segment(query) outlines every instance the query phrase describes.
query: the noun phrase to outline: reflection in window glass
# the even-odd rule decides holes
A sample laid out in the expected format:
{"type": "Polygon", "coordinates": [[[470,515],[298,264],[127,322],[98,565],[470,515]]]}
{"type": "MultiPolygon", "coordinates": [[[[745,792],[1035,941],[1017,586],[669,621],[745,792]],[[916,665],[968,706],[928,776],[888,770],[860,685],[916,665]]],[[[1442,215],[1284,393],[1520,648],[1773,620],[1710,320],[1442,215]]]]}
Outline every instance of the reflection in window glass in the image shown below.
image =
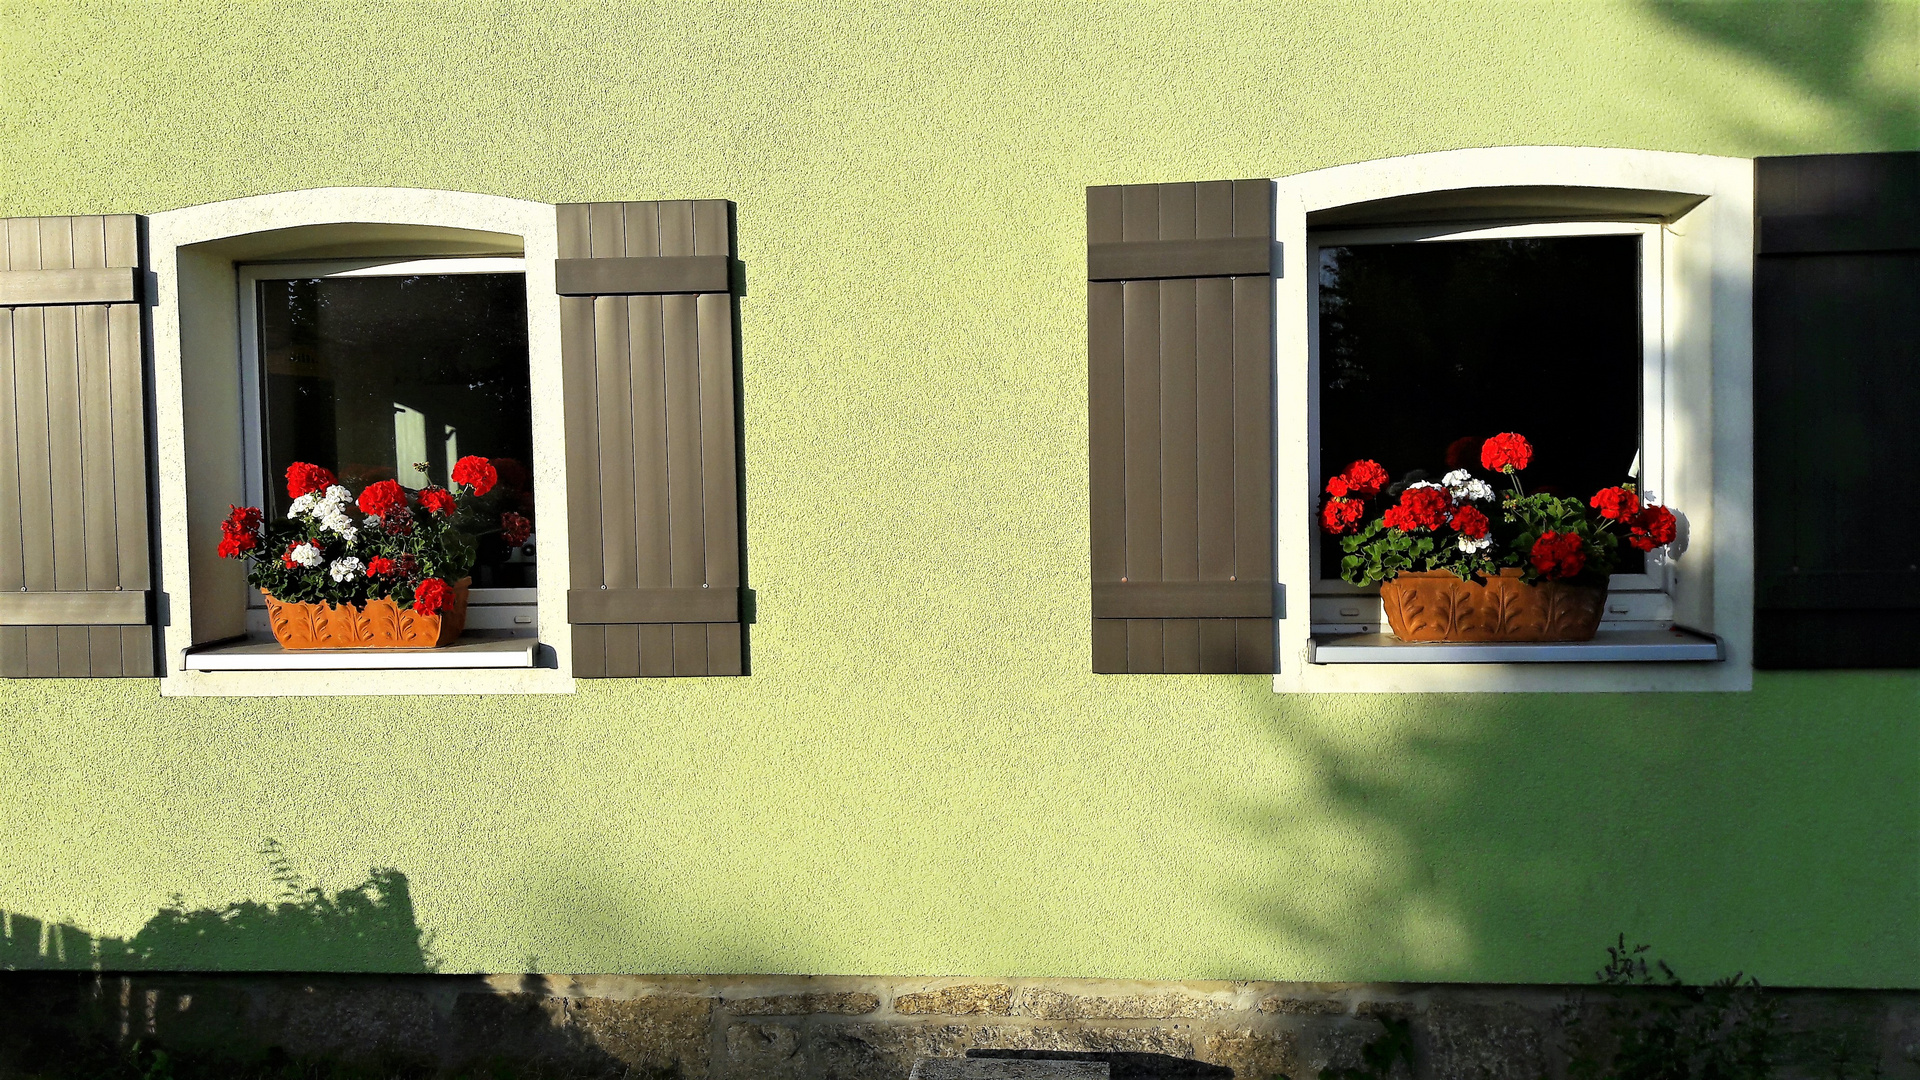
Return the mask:
{"type": "MultiPolygon", "coordinates": [[[[1376,458],[1396,480],[1439,476],[1454,466],[1479,470],[1478,447],[1487,436],[1512,430],[1526,435],[1537,451],[1523,478],[1527,490],[1586,498],[1600,488],[1635,478],[1640,446],[1642,358],[1638,237],[1590,236],[1334,246],[1321,248],[1319,273],[1321,472],[1329,475],[1357,458],[1376,458]]],[[[1322,547],[1322,577],[1334,577],[1340,553],[1337,540],[1322,547]]],[[[1645,569],[1639,552],[1627,552],[1618,573],[1637,573],[1645,569]]]]}
{"type": "Polygon", "coordinates": [[[329,467],[353,489],[390,477],[410,488],[448,484],[451,466],[462,454],[490,457],[499,469],[501,483],[484,501],[490,527],[481,532],[475,588],[534,586],[533,543],[510,548],[496,528],[500,514],[511,511],[534,519],[530,470],[532,443],[524,274],[500,273],[262,280],[258,288],[267,496],[275,514],[286,513],[285,487],[275,482],[295,460],[329,467]]]}

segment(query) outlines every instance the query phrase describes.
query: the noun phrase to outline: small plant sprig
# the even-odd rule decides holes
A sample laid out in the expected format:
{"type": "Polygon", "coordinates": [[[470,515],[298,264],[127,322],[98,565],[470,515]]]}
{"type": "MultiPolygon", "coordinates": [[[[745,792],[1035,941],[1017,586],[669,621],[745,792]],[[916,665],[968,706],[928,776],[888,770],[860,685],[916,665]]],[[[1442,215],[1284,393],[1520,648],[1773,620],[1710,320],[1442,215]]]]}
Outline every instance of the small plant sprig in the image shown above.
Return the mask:
{"type": "Polygon", "coordinates": [[[1608,964],[1595,974],[1598,985],[1615,991],[1594,1006],[1582,995],[1569,998],[1561,1010],[1570,1080],[1770,1080],[1781,1041],[1779,1008],[1754,978],[1737,973],[1705,986],[1687,984],[1663,960],[1648,964],[1646,944],[1629,947],[1623,933],[1608,950],[1608,964]]]}
{"type": "Polygon", "coordinates": [[[1323,530],[1342,537],[1341,578],[1357,586],[1375,586],[1406,572],[1446,570],[1465,580],[1481,580],[1503,568],[1518,568],[1524,581],[1569,580],[1603,585],[1617,564],[1621,539],[1647,553],[1675,541],[1678,519],[1666,507],[1645,503],[1633,484],[1605,487],[1586,502],[1545,493],[1525,494],[1519,474],[1530,464],[1534,448],[1518,433],[1503,433],[1486,440],[1480,453],[1483,470],[1508,481],[1509,490],[1497,500],[1494,486],[1465,468],[1453,470],[1434,483],[1418,473],[1389,489],[1387,471],[1374,460],[1355,461],[1328,482],[1320,516],[1323,530]],[[1398,499],[1378,517],[1366,522],[1366,502],[1384,492],[1398,499]]]}

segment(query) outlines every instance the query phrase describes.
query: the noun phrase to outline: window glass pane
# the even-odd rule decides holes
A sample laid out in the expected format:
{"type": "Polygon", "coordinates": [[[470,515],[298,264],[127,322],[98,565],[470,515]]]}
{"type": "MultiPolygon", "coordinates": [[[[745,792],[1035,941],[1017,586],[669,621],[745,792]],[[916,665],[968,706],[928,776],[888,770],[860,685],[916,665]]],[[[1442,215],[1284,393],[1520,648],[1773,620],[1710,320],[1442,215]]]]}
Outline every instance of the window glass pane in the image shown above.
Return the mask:
{"type": "MultiPolygon", "coordinates": [[[[1433,480],[1457,465],[1479,470],[1479,445],[1490,435],[1511,430],[1525,435],[1536,448],[1531,466],[1521,475],[1527,490],[1586,498],[1602,487],[1635,479],[1640,438],[1642,356],[1638,237],[1617,235],[1408,243],[1322,247],[1319,269],[1321,472],[1330,476],[1355,459],[1374,458],[1398,481],[1419,469],[1433,480]]],[[[1336,577],[1340,549],[1336,540],[1322,545],[1321,577],[1336,577]]],[[[1643,572],[1641,553],[1627,550],[1617,573],[1643,572]]]]}
{"type": "MultiPolygon", "coordinates": [[[[353,489],[392,477],[410,488],[448,484],[451,465],[463,455],[493,458],[501,476],[499,486],[482,501],[492,526],[509,510],[533,519],[529,373],[524,274],[502,273],[262,280],[258,290],[268,502],[275,514],[284,515],[288,501],[281,478],[290,462],[305,461],[328,467],[353,489]]],[[[533,543],[509,548],[495,526],[482,533],[474,587],[533,587],[533,543]]]]}

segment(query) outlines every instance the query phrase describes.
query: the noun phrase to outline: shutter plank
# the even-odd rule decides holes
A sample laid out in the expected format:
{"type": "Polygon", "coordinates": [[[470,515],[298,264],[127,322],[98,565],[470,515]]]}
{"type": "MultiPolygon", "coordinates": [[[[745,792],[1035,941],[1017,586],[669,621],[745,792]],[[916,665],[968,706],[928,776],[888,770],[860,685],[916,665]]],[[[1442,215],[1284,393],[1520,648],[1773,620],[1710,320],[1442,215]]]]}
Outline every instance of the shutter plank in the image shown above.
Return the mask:
{"type": "MultiPolygon", "coordinates": [[[[4,402],[0,402],[0,592],[17,593],[25,587],[22,547],[23,516],[21,512],[20,471],[20,446],[16,424],[16,414],[19,398],[14,376],[14,309],[0,309],[0,389],[5,393],[4,402]]],[[[26,675],[26,628],[0,626],[0,677],[22,677],[26,675]]],[[[4,265],[7,255],[4,232],[10,223],[0,219],[0,265],[4,265]]]]}
{"type": "MultiPolygon", "coordinates": [[[[698,303],[693,295],[668,296],[662,308],[667,347],[666,382],[669,401],[668,419],[671,580],[675,586],[690,587],[705,583],[705,464],[701,458],[698,303]]],[[[658,203],[660,256],[684,257],[694,255],[694,203],[680,200],[658,203]]],[[[697,676],[709,674],[704,624],[672,624],[674,675],[697,676]]]]}
{"type": "MultiPolygon", "coordinates": [[[[708,294],[696,297],[696,315],[699,325],[699,353],[704,531],[707,584],[714,589],[737,590],[740,584],[737,465],[732,297],[728,294],[708,294]]],[[[708,675],[736,675],[741,673],[741,623],[708,624],[705,629],[708,675]]]]}
{"type": "MultiPolygon", "coordinates": [[[[114,590],[120,586],[113,458],[115,450],[112,428],[112,390],[108,323],[110,307],[95,305],[76,310],[81,454],[81,501],[85,541],[84,560],[85,587],[90,590],[114,590]]],[[[121,664],[121,631],[117,626],[86,629],[90,673],[117,674],[121,664]]],[[[89,235],[89,255],[105,258],[104,237],[89,235]]],[[[76,241],[82,231],[76,226],[76,241]]]]}
{"type": "MultiPolygon", "coordinates": [[[[1198,486],[1195,342],[1196,338],[1196,281],[1177,280],[1160,283],[1160,387],[1162,454],[1162,499],[1161,506],[1162,580],[1172,582],[1198,581],[1198,486]]],[[[1199,670],[1198,622],[1190,619],[1169,620],[1165,629],[1165,671],[1191,674],[1199,670]]]]}
{"type": "MultiPolygon", "coordinates": [[[[664,308],[661,296],[634,298],[629,308],[629,334],[633,368],[631,386],[634,421],[634,468],[638,541],[637,579],[643,587],[668,587],[671,583],[668,485],[667,416],[664,364],[664,308]]],[[[638,626],[639,676],[670,676],[673,672],[671,626],[653,624],[638,626]]],[[[657,213],[649,219],[648,240],[657,248],[657,213]]]]}
{"type": "MultiPolygon", "coordinates": [[[[1160,282],[1128,282],[1123,286],[1125,447],[1126,507],[1126,581],[1158,581],[1161,577],[1161,441],[1159,392],[1160,282]]],[[[1128,662],[1131,672],[1158,672],[1164,664],[1164,629],[1158,620],[1136,619],[1128,620],[1128,662]]],[[[1136,227],[1133,213],[1130,208],[1129,229],[1136,227]]],[[[1157,223],[1157,201],[1153,206],[1157,223]]]]}

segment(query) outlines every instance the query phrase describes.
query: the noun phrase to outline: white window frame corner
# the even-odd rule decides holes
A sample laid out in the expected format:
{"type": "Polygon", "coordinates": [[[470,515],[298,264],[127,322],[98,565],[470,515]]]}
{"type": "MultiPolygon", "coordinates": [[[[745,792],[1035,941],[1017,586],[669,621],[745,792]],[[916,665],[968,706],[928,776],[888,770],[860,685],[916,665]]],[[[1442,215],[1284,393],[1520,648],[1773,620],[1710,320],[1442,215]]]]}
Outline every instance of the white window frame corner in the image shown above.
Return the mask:
{"type": "Polygon", "coordinates": [[[1278,692],[1558,692],[1746,690],[1752,686],[1752,160],[1624,149],[1504,147],[1438,152],[1338,166],[1275,180],[1275,240],[1281,245],[1275,278],[1276,580],[1297,600],[1279,623],[1278,692]],[[1420,239],[1634,232],[1659,242],[1643,242],[1643,475],[1645,488],[1683,515],[1689,540],[1684,554],[1660,569],[1667,580],[1617,581],[1635,591],[1613,594],[1622,628],[1664,619],[1717,637],[1723,659],[1712,662],[1610,662],[1319,664],[1309,662],[1314,625],[1335,618],[1313,572],[1319,499],[1317,354],[1317,252],[1321,242],[1363,235],[1377,243],[1389,236],[1420,239]],[[1432,221],[1388,213],[1381,220],[1309,229],[1309,215],[1406,198],[1432,200],[1432,221]]]}
{"type": "Polygon", "coordinates": [[[565,693],[574,691],[565,593],[569,577],[558,299],[553,283],[558,221],[553,205],[473,193],[393,188],[325,188],[255,196],[152,214],[148,220],[153,371],[156,535],[163,618],[163,696],[252,696],[380,694],[565,693]],[[256,360],[243,349],[243,321],[251,316],[252,291],[242,289],[243,266],[270,261],[362,259],[369,263],[392,263],[400,257],[507,255],[525,260],[534,487],[541,514],[536,624],[542,667],[446,669],[412,667],[399,658],[391,669],[346,671],[284,670],[206,671],[188,669],[186,655],[196,645],[245,635],[248,605],[242,564],[219,559],[215,550],[227,506],[257,499],[262,479],[249,454],[247,375],[256,360]]]}

